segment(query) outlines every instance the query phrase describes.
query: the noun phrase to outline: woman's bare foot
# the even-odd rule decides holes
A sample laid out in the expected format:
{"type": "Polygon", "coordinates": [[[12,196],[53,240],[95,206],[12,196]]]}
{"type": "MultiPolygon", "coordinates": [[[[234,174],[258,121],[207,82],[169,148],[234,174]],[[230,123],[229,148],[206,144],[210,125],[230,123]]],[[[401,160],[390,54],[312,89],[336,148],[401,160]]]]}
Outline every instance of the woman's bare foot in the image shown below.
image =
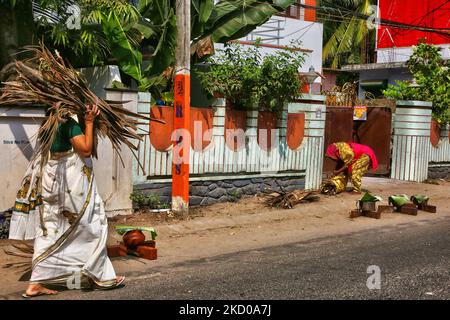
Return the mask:
{"type": "Polygon", "coordinates": [[[123,283],[125,279],[125,277],[123,276],[117,276],[116,279],[116,284],[117,286],[123,284],[123,283]]]}
{"type": "Polygon", "coordinates": [[[48,289],[43,286],[44,285],[38,284],[29,284],[29,285],[24,295],[24,297],[34,297],[42,295],[53,295],[58,293],[58,291],[48,289]]]}

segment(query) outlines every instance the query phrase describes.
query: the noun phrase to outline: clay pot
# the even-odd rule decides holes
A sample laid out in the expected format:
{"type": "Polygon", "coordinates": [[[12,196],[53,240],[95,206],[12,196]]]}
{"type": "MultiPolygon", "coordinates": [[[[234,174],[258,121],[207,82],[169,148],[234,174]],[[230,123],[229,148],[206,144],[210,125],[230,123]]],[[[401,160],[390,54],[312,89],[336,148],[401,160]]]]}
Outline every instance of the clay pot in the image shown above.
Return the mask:
{"type": "Polygon", "coordinates": [[[142,231],[138,230],[131,230],[133,231],[128,231],[123,237],[123,241],[126,247],[129,248],[134,248],[138,246],[143,244],[145,241],[145,236],[142,231]]]}

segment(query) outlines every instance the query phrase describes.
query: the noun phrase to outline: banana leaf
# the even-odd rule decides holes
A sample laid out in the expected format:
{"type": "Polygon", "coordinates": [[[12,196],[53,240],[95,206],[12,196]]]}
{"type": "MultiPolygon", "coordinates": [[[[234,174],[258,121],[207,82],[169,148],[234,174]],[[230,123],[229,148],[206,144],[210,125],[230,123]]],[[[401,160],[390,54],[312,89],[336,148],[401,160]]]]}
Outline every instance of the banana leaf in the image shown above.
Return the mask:
{"type": "Polygon", "coordinates": [[[410,201],[408,196],[404,194],[402,195],[393,195],[388,198],[389,203],[393,205],[394,207],[398,208],[402,206],[410,201]]]}
{"type": "Polygon", "coordinates": [[[296,0],[276,0],[272,1],[250,0],[224,0],[218,2],[214,7],[207,22],[201,34],[192,33],[192,38],[195,42],[207,36],[211,35],[214,42],[225,42],[243,37],[259,26],[265,23],[274,15],[287,9],[296,0]]]}
{"type": "Polygon", "coordinates": [[[149,232],[151,234],[152,240],[156,240],[155,239],[157,235],[156,229],[152,227],[132,226],[115,226],[116,231],[121,235],[123,235],[128,232],[130,231],[137,230],[149,232]]]}
{"type": "Polygon", "coordinates": [[[384,200],[379,196],[374,196],[372,195],[368,192],[367,191],[359,201],[362,203],[367,202],[376,202],[384,200]]]}
{"type": "Polygon", "coordinates": [[[412,197],[411,195],[411,200],[414,204],[418,205],[423,204],[427,204],[429,197],[424,195],[413,195],[412,197]]]}
{"type": "Polygon", "coordinates": [[[103,31],[111,46],[111,53],[117,60],[121,70],[135,79],[138,83],[142,83],[142,74],[141,70],[142,62],[142,53],[131,44],[121,23],[121,22],[113,10],[102,20],[102,25],[103,31]]]}

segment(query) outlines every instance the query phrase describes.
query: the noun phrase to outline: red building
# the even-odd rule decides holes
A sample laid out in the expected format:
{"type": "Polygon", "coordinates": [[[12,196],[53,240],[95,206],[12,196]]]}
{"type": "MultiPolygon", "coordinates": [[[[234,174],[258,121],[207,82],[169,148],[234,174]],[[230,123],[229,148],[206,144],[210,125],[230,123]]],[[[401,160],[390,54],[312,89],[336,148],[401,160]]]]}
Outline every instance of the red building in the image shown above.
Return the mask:
{"type": "Polygon", "coordinates": [[[369,91],[379,96],[382,90],[389,84],[395,84],[395,80],[411,80],[412,76],[406,67],[406,63],[413,51],[412,47],[422,41],[439,46],[443,57],[450,60],[450,0],[378,0],[378,14],[381,24],[377,24],[377,40],[376,45],[377,63],[344,66],[342,69],[346,71],[358,72],[360,80],[360,97],[364,96],[364,91],[369,91]],[[392,23],[401,25],[391,25],[392,23]]]}
{"type": "MultiPolygon", "coordinates": [[[[426,1],[422,0],[379,0],[379,13],[380,18],[392,21],[414,25],[423,26],[429,28],[440,29],[450,31],[450,1],[444,0],[430,0],[426,1]]],[[[378,35],[377,48],[409,47],[417,44],[418,39],[425,39],[427,43],[439,45],[450,43],[450,32],[447,36],[431,32],[387,26],[380,26],[378,30],[378,35]]]]}

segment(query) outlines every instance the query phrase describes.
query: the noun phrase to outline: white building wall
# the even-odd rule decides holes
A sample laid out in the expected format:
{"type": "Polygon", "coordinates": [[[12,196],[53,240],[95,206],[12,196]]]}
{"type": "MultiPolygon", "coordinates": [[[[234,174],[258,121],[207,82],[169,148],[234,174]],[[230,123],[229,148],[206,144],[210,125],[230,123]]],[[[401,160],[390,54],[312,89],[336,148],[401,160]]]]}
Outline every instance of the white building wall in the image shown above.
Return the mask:
{"type": "MultiPolygon", "coordinates": [[[[377,63],[386,63],[401,62],[405,62],[409,59],[413,52],[413,47],[401,47],[397,48],[389,48],[377,49],[377,63]]],[[[438,45],[442,48],[441,52],[444,59],[450,59],[450,44],[445,45],[438,45]]]]}

